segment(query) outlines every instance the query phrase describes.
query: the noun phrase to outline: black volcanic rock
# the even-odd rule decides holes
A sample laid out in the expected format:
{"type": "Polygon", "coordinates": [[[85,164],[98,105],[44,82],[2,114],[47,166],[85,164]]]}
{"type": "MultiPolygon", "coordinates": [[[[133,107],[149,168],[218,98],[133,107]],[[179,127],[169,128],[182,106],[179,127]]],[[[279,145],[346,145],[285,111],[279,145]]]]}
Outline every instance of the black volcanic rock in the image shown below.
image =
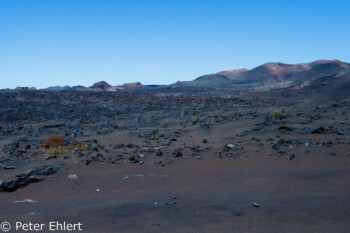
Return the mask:
{"type": "Polygon", "coordinates": [[[6,180],[0,180],[0,192],[11,192],[15,191],[20,188],[24,187],[31,183],[38,182],[39,182],[45,179],[43,176],[48,176],[53,174],[57,172],[58,168],[58,167],[51,165],[43,165],[43,166],[35,168],[34,169],[22,174],[16,175],[16,177],[12,179],[6,180]]]}

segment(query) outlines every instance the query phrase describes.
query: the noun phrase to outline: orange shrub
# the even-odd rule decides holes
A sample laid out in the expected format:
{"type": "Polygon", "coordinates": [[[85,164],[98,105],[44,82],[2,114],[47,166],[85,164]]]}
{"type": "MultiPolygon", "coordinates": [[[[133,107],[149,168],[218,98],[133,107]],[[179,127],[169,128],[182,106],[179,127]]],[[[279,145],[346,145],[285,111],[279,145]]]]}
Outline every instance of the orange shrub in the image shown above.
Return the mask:
{"type": "Polygon", "coordinates": [[[79,141],[79,139],[75,138],[73,140],[74,143],[78,143],[79,141]]]}
{"type": "Polygon", "coordinates": [[[55,136],[51,136],[45,140],[42,145],[44,147],[48,147],[52,148],[54,147],[63,146],[64,144],[64,139],[63,137],[55,136]]]}

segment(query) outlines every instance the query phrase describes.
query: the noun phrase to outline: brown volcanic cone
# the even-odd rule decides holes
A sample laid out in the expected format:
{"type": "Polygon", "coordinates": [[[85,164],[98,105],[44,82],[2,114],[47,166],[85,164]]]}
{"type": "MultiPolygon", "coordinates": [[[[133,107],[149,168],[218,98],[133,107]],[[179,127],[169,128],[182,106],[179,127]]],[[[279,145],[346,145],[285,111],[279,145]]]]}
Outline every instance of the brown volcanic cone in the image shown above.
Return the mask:
{"type": "Polygon", "coordinates": [[[99,81],[101,82],[98,82],[92,85],[91,88],[100,88],[105,89],[111,87],[111,85],[104,81],[99,81]]]}

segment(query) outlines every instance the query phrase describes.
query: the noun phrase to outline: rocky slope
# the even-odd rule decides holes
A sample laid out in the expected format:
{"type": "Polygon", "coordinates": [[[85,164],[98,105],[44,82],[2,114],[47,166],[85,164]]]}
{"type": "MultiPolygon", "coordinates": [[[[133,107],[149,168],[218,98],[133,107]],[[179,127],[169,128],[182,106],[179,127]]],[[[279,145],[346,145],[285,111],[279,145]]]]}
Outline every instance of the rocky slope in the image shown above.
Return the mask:
{"type": "Polygon", "coordinates": [[[228,71],[224,71],[212,74],[202,76],[192,81],[182,82],[178,82],[172,85],[173,88],[194,88],[233,87],[239,88],[240,85],[262,85],[271,84],[269,85],[277,84],[281,82],[288,82],[292,85],[296,86],[304,84],[322,77],[338,73],[349,67],[350,67],[349,63],[342,62],[338,60],[319,60],[309,63],[295,64],[273,63],[267,63],[259,66],[251,70],[243,69],[228,71]]]}

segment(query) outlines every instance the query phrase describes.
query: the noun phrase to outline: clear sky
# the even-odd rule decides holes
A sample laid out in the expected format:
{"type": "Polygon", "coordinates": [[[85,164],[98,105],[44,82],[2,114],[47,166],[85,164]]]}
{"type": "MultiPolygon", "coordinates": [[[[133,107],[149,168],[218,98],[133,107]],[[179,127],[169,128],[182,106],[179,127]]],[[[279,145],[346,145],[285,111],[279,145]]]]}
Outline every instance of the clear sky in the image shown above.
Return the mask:
{"type": "Polygon", "coordinates": [[[38,88],[60,85],[79,85],[90,86],[95,82],[104,80],[114,85],[137,81],[147,84],[169,84],[177,81],[192,80],[201,75],[226,70],[241,68],[252,68],[261,64],[274,61],[289,63],[297,63],[308,62],[319,59],[337,59],[350,62],[350,0],[344,0],[155,0],[0,0],[0,88],[14,88],[18,86],[34,86],[38,88]]]}

